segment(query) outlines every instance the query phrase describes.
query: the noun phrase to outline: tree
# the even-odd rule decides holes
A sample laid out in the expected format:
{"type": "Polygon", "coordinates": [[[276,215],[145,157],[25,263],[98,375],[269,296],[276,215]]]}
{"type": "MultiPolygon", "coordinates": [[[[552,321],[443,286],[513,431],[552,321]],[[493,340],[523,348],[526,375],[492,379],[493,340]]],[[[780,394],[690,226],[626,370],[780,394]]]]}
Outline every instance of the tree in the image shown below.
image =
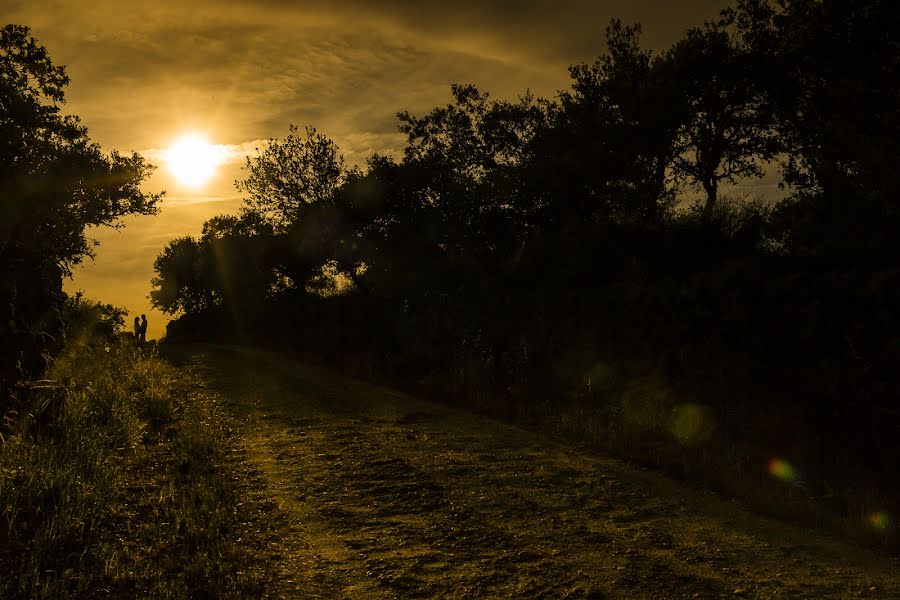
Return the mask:
{"type": "Polygon", "coordinates": [[[139,155],[122,156],[116,152],[106,155],[92,142],[77,117],[60,115],[60,105],[65,101],[64,88],[69,82],[63,67],[53,65],[46,50],[30,37],[28,27],[7,25],[0,32],[0,208],[4,216],[0,229],[0,256],[8,261],[14,256],[42,264],[54,264],[68,274],[73,266],[92,253],[93,244],[85,234],[86,226],[113,225],[122,216],[133,214],[154,214],[159,195],[141,193],[139,186],[152,170],[139,155]]]}
{"type": "Polygon", "coordinates": [[[720,20],[690,30],[667,54],[680,97],[686,108],[686,118],[678,133],[678,152],[673,164],[676,175],[688,179],[707,193],[703,212],[710,215],[716,204],[720,182],[725,181],[733,183],[744,177],[761,177],[764,173],[761,162],[772,159],[777,151],[776,139],[769,113],[765,110],[763,89],[752,79],[751,57],[740,45],[732,30],[735,16],[731,11],[724,11],[720,20]]]}
{"type": "Polygon", "coordinates": [[[237,320],[243,319],[245,315],[258,313],[262,307],[271,286],[277,278],[276,268],[281,260],[280,249],[271,224],[255,212],[244,210],[238,216],[226,215],[216,216],[204,223],[200,244],[202,254],[201,273],[207,289],[228,308],[231,316],[237,320]]]}
{"type": "Polygon", "coordinates": [[[896,247],[900,192],[897,175],[900,170],[900,94],[900,16],[895,3],[887,0],[861,0],[847,3],[837,0],[741,0],[737,7],[737,22],[742,41],[756,59],[756,77],[765,99],[764,109],[772,115],[784,152],[784,182],[795,192],[780,212],[795,244],[806,249],[830,247],[833,254],[845,256],[863,251],[870,256],[886,256],[885,247],[896,247]]]}
{"type": "Polygon", "coordinates": [[[151,303],[166,313],[197,315],[226,305],[231,314],[257,311],[263,303],[270,288],[278,277],[277,270],[283,260],[281,238],[274,235],[272,225],[255,212],[245,210],[238,215],[217,215],[205,222],[200,240],[188,236],[176,239],[168,244],[153,263],[156,276],[152,279],[151,303]]]}
{"type": "Polygon", "coordinates": [[[451,88],[454,102],[417,118],[406,111],[399,113],[400,131],[408,135],[403,164],[423,177],[420,181],[428,202],[443,219],[445,236],[441,241],[453,253],[465,246],[482,251],[491,251],[513,244],[524,228],[534,206],[523,185],[523,173],[530,163],[531,141],[544,122],[544,113],[531,95],[527,94],[514,102],[495,100],[472,85],[453,84],[451,88]]]}
{"type": "Polygon", "coordinates": [[[203,255],[201,245],[189,235],[169,242],[154,262],[154,270],[156,275],[151,281],[154,289],[150,293],[151,304],[162,311],[173,315],[182,312],[186,314],[194,314],[202,312],[215,304],[217,295],[203,279],[203,255]]]}
{"type": "Polygon", "coordinates": [[[592,64],[581,64],[570,67],[571,90],[562,92],[551,111],[551,125],[541,136],[535,175],[552,186],[547,192],[550,204],[567,203],[569,212],[584,220],[595,217],[656,222],[673,199],[673,191],[667,179],[667,170],[675,156],[675,140],[683,115],[672,88],[666,62],[640,47],[640,24],[625,25],[615,18],[606,29],[607,51],[592,64]]]}
{"type": "Polygon", "coordinates": [[[39,361],[35,359],[58,328],[63,276],[70,275],[72,267],[91,255],[96,244],[86,234],[87,227],[115,225],[122,216],[134,214],[154,214],[160,195],[142,193],[139,185],[153,169],[138,155],[105,154],[90,139],[77,117],[60,114],[68,78],[63,67],[53,64],[46,49],[37,43],[25,26],[7,25],[0,30],[0,215],[0,328],[0,387],[14,377],[15,363],[39,367],[39,361]]]}
{"type": "Polygon", "coordinates": [[[245,179],[236,182],[237,189],[250,195],[245,200],[246,208],[260,213],[270,220],[278,231],[283,231],[296,222],[304,206],[320,203],[333,203],[340,186],[346,178],[348,171],[336,145],[329,138],[310,127],[305,128],[304,133],[300,133],[297,126],[291,125],[289,135],[283,140],[274,139],[252,159],[248,156],[245,168],[248,174],[245,179]]]}
{"type": "Polygon", "coordinates": [[[343,188],[339,205],[344,222],[343,228],[334,257],[343,270],[355,282],[357,289],[382,295],[404,298],[435,291],[436,274],[447,260],[446,248],[447,234],[439,207],[431,201],[435,174],[428,165],[417,162],[406,162],[399,164],[387,157],[375,155],[368,160],[366,172],[352,176],[343,188]]]}

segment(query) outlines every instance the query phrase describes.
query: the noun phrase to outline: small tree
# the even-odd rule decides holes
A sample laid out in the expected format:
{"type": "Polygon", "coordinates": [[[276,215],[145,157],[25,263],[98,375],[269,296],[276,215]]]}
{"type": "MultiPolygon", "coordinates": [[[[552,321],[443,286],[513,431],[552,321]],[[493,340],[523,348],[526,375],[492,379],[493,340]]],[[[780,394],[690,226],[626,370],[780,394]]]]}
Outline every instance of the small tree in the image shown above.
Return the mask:
{"type": "Polygon", "coordinates": [[[706,194],[704,212],[709,215],[717,202],[720,183],[725,181],[733,183],[744,177],[761,177],[764,173],[760,162],[772,159],[777,149],[775,136],[770,117],[764,109],[764,90],[753,80],[750,65],[752,59],[738,43],[731,30],[734,20],[734,14],[726,10],[719,21],[708,23],[702,28],[694,28],[666,54],[681,98],[686,108],[686,117],[678,133],[678,154],[672,164],[676,175],[703,189],[706,194]]]}
{"type": "Polygon", "coordinates": [[[248,193],[245,203],[248,209],[259,213],[272,222],[277,231],[283,231],[297,221],[304,207],[321,202],[333,203],[340,187],[348,173],[343,158],[334,142],[309,126],[301,134],[297,126],[292,125],[288,136],[282,140],[273,139],[255,158],[248,157],[244,168],[248,173],[245,179],[236,181],[237,190],[248,193]]]}
{"type": "Polygon", "coordinates": [[[154,262],[154,270],[156,275],[151,281],[154,289],[150,292],[151,304],[165,313],[174,314],[181,312],[188,314],[200,313],[212,306],[215,300],[215,294],[203,279],[203,252],[200,244],[189,235],[170,241],[154,262]]]}
{"type": "Polygon", "coordinates": [[[552,127],[542,135],[539,165],[545,165],[540,177],[553,183],[551,202],[565,201],[582,219],[599,213],[605,217],[657,222],[673,195],[666,173],[675,155],[675,140],[682,117],[682,108],[674,94],[666,62],[640,47],[640,24],[626,25],[614,18],[606,29],[607,51],[592,64],[581,64],[570,67],[572,81],[571,90],[562,92],[552,111],[552,127]]]}

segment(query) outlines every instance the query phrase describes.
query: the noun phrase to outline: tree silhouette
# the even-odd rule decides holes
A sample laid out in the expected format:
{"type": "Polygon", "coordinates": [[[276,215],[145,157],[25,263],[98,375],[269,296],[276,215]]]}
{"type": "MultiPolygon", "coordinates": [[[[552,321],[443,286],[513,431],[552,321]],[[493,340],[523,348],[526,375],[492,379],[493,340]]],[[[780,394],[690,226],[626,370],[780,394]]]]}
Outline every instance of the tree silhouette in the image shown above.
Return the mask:
{"type": "Polygon", "coordinates": [[[726,10],[718,21],[707,23],[703,28],[692,28],[667,54],[679,94],[686,111],[686,119],[678,131],[678,153],[673,162],[675,173],[702,188],[706,194],[704,212],[709,215],[717,203],[719,186],[722,181],[734,183],[739,179],[764,175],[761,162],[774,158],[777,148],[769,112],[765,110],[763,89],[752,79],[751,58],[740,45],[733,31],[734,14],[726,10]]]}
{"type": "Polygon", "coordinates": [[[194,314],[202,312],[215,305],[217,296],[203,278],[203,258],[200,244],[189,235],[170,241],[154,262],[155,277],[151,281],[154,289],[150,293],[151,304],[162,311],[173,315],[180,312],[194,314]]]}
{"type": "Polygon", "coordinates": [[[333,202],[339,186],[347,176],[347,170],[335,144],[324,135],[308,126],[302,134],[296,126],[291,126],[289,135],[282,140],[272,140],[252,159],[248,156],[245,167],[248,176],[236,183],[238,190],[247,193],[246,204],[249,209],[265,215],[280,232],[295,223],[302,208],[307,205],[322,202],[333,202]]]}
{"type": "Polygon", "coordinates": [[[493,100],[472,85],[452,85],[451,90],[454,102],[417,118],[406,111],[399,113],[400,131],[408,135],[403,164],[428,178],[426,192],[428,204],[435,208],[443,222],[443,244],[449,253],[490,251],[497,246],[507,247],[525,227],[523,217],[534,210],[533,197],[528,195],[523,185],[523,175],[530,162],[531,141],[543,124],[544,113],[531,95],[527,94],[515,102],[493,100]]]}
{"type": "Polygon", "coordinates": [[[785,236],[806,253],[825,251],[834,256],[886,257],[885,247],[894,247],[896,218],[900,211],[897,174],[900,164],[900,98],[896,92],[900,76],[900,44],[897,39],[900,20],[894,3],[880,0],[865,0],[849,3],[830,0],[742,0],[737,7],[737,19],[743,42],[755,59],[755,79],[765,95],[765,110],[772,115],[782,143],[785,181],[796,193],[779,215],[785,236]]]}
{"type": "Polygon", "coordinates": [[[158,195],[146,195],[139,190],[139,183],[148,176],[151,169],[139,155],[123,156],[115,152],[107,156],[88,138],[87,131],[76,117],[62,115],[60,111],[68,78],[63,67],[53,65],[45,49],[31,37],[27,27],[8,25],[0,31],[0,99],[0,195],[4,217],[0,230],[4,254],[21,253],[40,263],[54,263],[65,272],[91,253],[92,244],[85,234],[86,226],[109,225],[128,214],[154,214],[158,195]]]}
{"type": "Polygon", "coordinates": [[[548,125],[537,132],[534,147],[534,159],[526,173],[546,209],[546,218],[558,223],[579,223],[613,220],[659,224],[674,200],[675,189],[669,169],[678,151],[675,141],[686,112],[673,82],[670,63],[640,46],[640,24],[626,25],[614,18],[606,29],[606,51],[592,64],[578,64],[570,68],[571,88],[560,93],[555,101],[547,104],[548,125]]]}
{"type": "Polygon", "coordinates": [[[0,214],[0,339],[4,348],[0,379],[8,379],[15,360],[12,355],[25,350],[27,364],[56,332],[62,298],[62,279],[83,259],[92,255],[94,244],[85,233],[88,226],[113,225],[126,214],[154,214],[159,195],[142,193],[139,186],[152,170],[139,155],[104,154],[91,140],[78,118],[60,113],[65,99],[64,89],[69,81],[64,68],[53,64],[45,48],[39,45],[25,26],[7,25],[0,30],[0,214]]]}

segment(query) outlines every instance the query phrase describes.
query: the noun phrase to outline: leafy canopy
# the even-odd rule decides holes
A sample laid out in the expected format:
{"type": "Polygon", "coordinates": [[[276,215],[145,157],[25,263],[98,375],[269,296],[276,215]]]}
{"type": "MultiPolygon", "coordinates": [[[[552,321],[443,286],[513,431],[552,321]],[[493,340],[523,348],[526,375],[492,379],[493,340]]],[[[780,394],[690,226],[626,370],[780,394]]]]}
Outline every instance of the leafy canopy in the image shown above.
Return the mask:
{"type": "Polygon", "coordinates": [[[0,258],[14,258],[38,265],[56,264],[65,274],[86,256],[91,256],[94,243],[86,235],[87,226],[113,225],[123,216],[133,214],[154,214],[160,194],[144,194],[138,186],[153,170],[140,155],[105,154],[89,139],[87,130],[75,116],[61,114],[60,106],[65,100],[64,87],[70,82],[64,68],[53,64],[46,49],[30,36],[27,26],[8,25],[0,29],[0,215],[0,258]]]}

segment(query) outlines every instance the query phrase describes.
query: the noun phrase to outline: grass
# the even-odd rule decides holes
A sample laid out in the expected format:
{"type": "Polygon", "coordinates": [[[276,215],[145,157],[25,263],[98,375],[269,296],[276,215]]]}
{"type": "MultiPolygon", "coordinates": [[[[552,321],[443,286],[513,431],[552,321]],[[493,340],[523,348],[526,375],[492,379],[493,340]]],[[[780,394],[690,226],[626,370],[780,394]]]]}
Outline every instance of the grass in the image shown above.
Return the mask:
{"type": "Polygon", "coordinates": [[[213,396],[200,391],[188,375],[125,339],[104,339],[85,331],[71,337],[63,352],[53,361],[42,380],[32,382],[20,391],[18,405],[6,415],[0,452],[0,596],[38,598],[97,597],[258,597],[266,595],[266,581],[271,579],[257,554],[264,526],[247,515],[227,470],[227,441],[213,396]]]}
{"type": "MultiPolygon", "coordinates": [[[[459,369],[436,372],[420,391],[431,397],[510,420],[570,442],[587,445],[645,466],[659,469],[683,481],[736,498],[755,511],[799,525],[831,532],[841,537],[892,554],[900,553],[900,531],[894,518],[900,513],[895,480],[865,472],[838,439],[830,446],[818,439],[801,412],[789,406],[754,403],[747,393],[735,392],[727,381],[697,389],[673,383],[654,365],[620,360],[618,364],[594,360],[592,366],[562,372],[541,394],[522,386],[511,386],[502,394],[496,394],[489,367],[463,360],[459,369]],[[772,473],[772,463],[777,461],[788,465],[788,473],[772,473]]],[[[820,431],[825,440],[835,432],[820,431]]]]}
{"type": "MultiPolygon", "coordinates": [[[[811,454],[803,464],[778,454],[779,434],[791,430],[798,446],[813,442],[802,431],[795,416],[770,410],[763,412],[766,426],[741,420],[729,424],[719,423],[724,407],[696,403],[690,395],[673,390],[662,376],[628,377],[606,388],[580,390],[537,417],[563,437],[584,442],[630,460],[661,469],[679,478],[739,499],[755,511],[805,526],[830,531],[861,544],[893,553],[900,551],[900,533],[892,521],[897,501],[885,491],[892,482],[884,481],[877,487],[861,473],[857,476],[822,469],[830,457],[811,454]],[[804,476],[817,463],[825,477],[804,476]],[[772,462],[788,465],[785,472],[773,472],[772,462]]],[[[843,450],[838,447],[831,450],[838,457],[843,450]]]]}

